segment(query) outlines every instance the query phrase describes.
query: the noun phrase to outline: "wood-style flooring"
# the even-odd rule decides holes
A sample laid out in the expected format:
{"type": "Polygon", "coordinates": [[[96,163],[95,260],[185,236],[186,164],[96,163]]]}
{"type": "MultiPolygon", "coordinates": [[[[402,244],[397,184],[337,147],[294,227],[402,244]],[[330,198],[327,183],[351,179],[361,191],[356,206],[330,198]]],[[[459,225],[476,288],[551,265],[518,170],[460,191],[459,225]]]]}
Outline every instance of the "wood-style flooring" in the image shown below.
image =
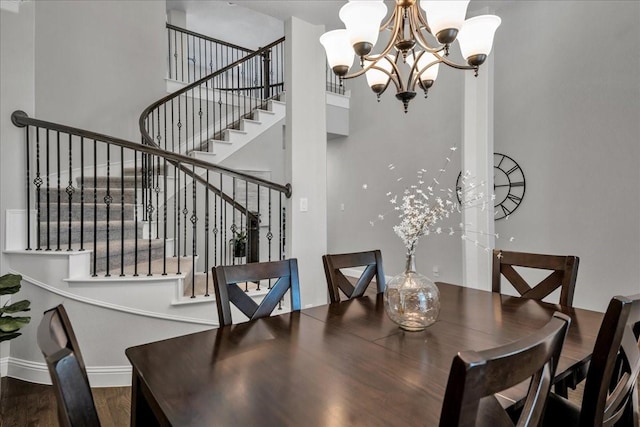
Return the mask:
{"type": "MultiPolygon", "coordinates": [[[[0,413],[0,427],[58,427],[58,423],[55,397],[51,386],[31,383],[11,378],[4,377],[1,384],[0,413]]],[[[100,420],[103,427],[121,427],[130,425],[130,405],[131,387],[117,387],[115,388],[96,388],[92,389],[100,420]]]]}

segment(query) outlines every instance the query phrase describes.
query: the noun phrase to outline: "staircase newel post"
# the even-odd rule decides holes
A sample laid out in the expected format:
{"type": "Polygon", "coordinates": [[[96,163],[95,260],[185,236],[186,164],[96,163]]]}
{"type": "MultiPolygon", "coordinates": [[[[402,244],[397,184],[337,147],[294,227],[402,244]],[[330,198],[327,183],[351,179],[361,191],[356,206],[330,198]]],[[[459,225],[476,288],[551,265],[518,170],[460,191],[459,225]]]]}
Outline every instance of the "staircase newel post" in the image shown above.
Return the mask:
{"type": "Polygon", "coordinates": [[[270,98],[270,90],[271,86],[270,79],[270,50],[265,50],[262,55],[263,61],[263,100],[266,100],[270,98]]]}

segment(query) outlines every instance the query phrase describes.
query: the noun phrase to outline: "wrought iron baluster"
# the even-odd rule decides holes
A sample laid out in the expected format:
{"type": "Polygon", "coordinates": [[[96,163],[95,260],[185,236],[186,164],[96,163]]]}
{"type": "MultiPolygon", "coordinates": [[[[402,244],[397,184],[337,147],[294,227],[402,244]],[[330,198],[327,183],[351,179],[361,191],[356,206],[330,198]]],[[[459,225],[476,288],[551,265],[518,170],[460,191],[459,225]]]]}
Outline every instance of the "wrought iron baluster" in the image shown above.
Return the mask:
{"type": "Polygon", "coordinates": [[[96,272],[97,266],[97,142],[94,138],[93,143],[93,184],[94,193],[93,222],[93,269],[92,276],[95,277],[97,276],[96,272]]]}
{"type": "Polygon", "coordinates": [[[149,156],[149,162],[150,168],[148,172],[147,180],[149,181],[149,191],[147,211],[148,224],[147,225],[147,257],[148,263],[147,276],[152,276],[152,257],[153,223],[153,215],[156,208],[153,204],[152,192],[155,188],[155,156],[149,156]]]}
{"type": "Polygon", "coordinates": [[[29,126],[25,126],[26,146],[26,208],[27,220],[26,233],[27,237],[26,246],[26,250],[32,250],[31,245],[31,202],[31,185],[30,158],[30,130],[29,126]]]}
{"type": "Polygon", "coordinates": [[[49,251],[51,250],[50,243],[50,218],[51,214],[50,207],[50,166],[49,162],[50,158],[50,144],[49,131],[47,128],[46,133],[46,199],[47,219],[47,223],[46,227],[47,231],[46,239],[47,245],[46,250],[49,251]]]}
{"type": "Polygon", "coordinates": [[[181,253],[180,249],[181,239],[181,209],[180,211],[181,205],[180,195],[178,191],[181,189],[181,185],[180,178],[182,173],[177,169],[177,180],[176,178],[177,185],[176,190],[174,195],[174,199],[177,199],[177,209],[175,212],[175,216],[177,219],[177,232],[174,243],[177,247],[177,274],[181,274],[181,266],[180,259],[181,253]]]}
{"type": "Polygon", "coordinates": [[[169,72],[168,78],[170,79],[172,78],[171,69],[171,51],[172,53],[171,44],[171,29],[168,29],[167,34],[168,46],[167,44],[168,50],[168,74],[169,72]]]}
{"type": "Polygon", "coordinates": [[[36,177],[34,180],[34,184],[36,187],[37,219],[36,217],[37,235],[36,237],[37,241],[37,246],[36,250],[42,250],[41,243],[41,215],[42,217],[41,208],[41,188],[43,181],[41,177],[40,166],[40,128],[36,127],[36,177]]]}
{"type": "Polygon", "coordinates": [[[221,209],[224,207],[223,215],[221,215],[221,243],[222,251],[223,255],[222,264],[225,264],[225,261],[228,260],[228,245],[226,245],[227,237],[227,225],[228,207],[228,203],[224,200],[222,196],[223,180],[222,174],[220,174],[220,187],[221,209]],[[224,223],[222,222],[224,216],[224,223]]]}
{"type": "Polygon", "coordinates": [[[134,272],[133,276],[137,278],[138,274],[138,231],[139,217],[138,194],[138,151],[135,149],[133,154],[134,160],[133,166],[134,184],[134,220],[135,224],[134,231],[134,272]]]}
{"type": "MultiPolygon", "coordinates": [[[[111,144],[107,144],[106,148],[107,152],[107,161],[106,170],[107,174],[106,181],[106,194],[104,198],[104,202],[106,206],[106,241],[105,239],[106,247],[106,272],[105,277],[110,277],[110,206],[113,200],[111,193],[110,182],[111,167],[110,162],[110,152],[111,144]]],[[[94,231],[94,236],[97,236],[98,232],[97,227],[94,231]]],[[[93,214],[97,217],[97,212],[93,214]]]]}
{"type": "MultiPolygon", "coordinates": [[[[165,157],[163,160],[163,237],[163,271],[162,275],[167,275],[167,230],[168,226],[167,221],[167,206],[168,198],[167,193],[168,189],[167,185],[168,165],[165,157]]],[[[167,118],[166,103],[164,106],[164,129],[165,151],[167,148],[167,118]]]]}
{"type": "Polygon", "coordinates": [[[195,279],[196,265],[195,265],[197,254],[197,222],[198,220],[197,215],[196,202],[197,192],[195,174],[195,165],[192,165],[192,214],[190,218],[192,225],[192,267],[191,271],[192,279],[192,293],[191,298],[195,298],[195,279]]]}
{"type": "MultiPolygon", "coordinates": [[[[177,189],[176,184],[177,167],[174,163],[173,174],[173,203],[173,210],[174,214],[173,227],[173,236],[172,234],[173,242],[173,257],[176,257],[176,214],[175,216],[176,208],[177,189]]],[[[175,136],[173,122],[174,124],[174,101],[172,98],[171,103],[171,138],[172,152],[175,152],[175,136]]]]}
{"type": "Polygon", "coordinates": [[[68,246],[67,250],[70,251],[72,250],[72,201],[73,203],[72,197],[75,191],[73,186],[72,169],[72,135],[68,133],[68,157],[69,167],[68,171],[69,175],[68,181],[68,185],[66,188],[66,192],[68,196],[68,246]]]}
{"type": "MultiPolygon", "coordinates": [[[[124,247],[125,235],[125,183],[124,162],[125,164],[124,155],[124,149],[121,145],[120,150],[120,169],[121,185],[120,189],[121,193],[120,202],[121,229],[120,248],[120,266],[121,264],[120,273],[121,277],[125,276],[124,267],[125,264],[124,259],[124,255],[125,251],[124,247]]],[[[134,226],[136,227],[139,225],[135,222],[134,226]]]]}
{"type": "Polygon", "coordinates": [[[159,157],[156,157],[156,176],[154,189],[156,198],[156,210],[155,208],[156,216],[156,240],[160,239],[160,213],[159,204],[161,188],[160,187],[160,176],[161,170],[160,165],[161,165],[159,157]]]}
{"type": "Polygon", "coordinates": [[[84,218],[85,208],[84,204],[85,200],[85,191],[84,160],[84,137],[80,137],[80,163],[81,161],[80,170],[80,251],[84,251],[84,218]]]}
{"type": "Polygon", "coordinates": [[[268,245],[268,261],[272,261],[272,241],[273,237],[272,228],[272,190],[270,190],[268,194],[268,231],[267,235],[268,245]]]}
{"type": "Polygon", "coordinates": [[[182,212],[183,214],[183,242],[184,256],[187,257],[187,215],[189,211],[187,207],[187,189],[188,191],[187,182],[187,176],[185,171],[184,178],[184,197],[183,201],[184,207],[182,212]]]}
{"type": "Polygon", "coordinates": [[[61,210],[61,164],[60,156],[61,158],[60,149],[60,133],[58,130],[56,133],[56,148],[57,180],[57,202],[56,211],[57,215],[56,222],[56,235],[57,233],[56,252],[61,250],[61,210]]]}
{"type": "MultiPolygon", "coordinates": [[[[205,195],[205,222],[204,226],[205,232],[204,231],[205,241],[205,255],[204,260],[205,266],[204,270],[205,278],[205,297],[209,296],[208,288],[209,284],[208,280],[209,276],[208,274],[209,266],[209,220],[210,204],[209,196],[210,190],[206,187],[204,191],[205,195]]],[[[206,182],[208,187],[210,182],[209,171],[207,168],[206,175],[206,182]]]]}

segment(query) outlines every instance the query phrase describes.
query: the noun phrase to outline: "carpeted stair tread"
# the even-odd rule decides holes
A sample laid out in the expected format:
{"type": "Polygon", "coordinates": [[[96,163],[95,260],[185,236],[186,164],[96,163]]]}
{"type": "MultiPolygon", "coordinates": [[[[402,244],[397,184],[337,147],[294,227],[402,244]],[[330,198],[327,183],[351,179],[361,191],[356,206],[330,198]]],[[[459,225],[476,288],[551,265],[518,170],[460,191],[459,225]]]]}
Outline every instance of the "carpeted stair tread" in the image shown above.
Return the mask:
{"type": "MultiPolygon", "coordinates": [[[[124,239],[132,239],[136,237],[136,220],[85,221],[81,236],[82,221],[61,221],[58,225],[58,221],[40,221],[40,240],[41,244],[45,243],[47,239],[47,227],[49,230],[49,240],[51,245],[57,244],[59,238],[60,244],[68,244],[69,240],[69,225],[71,225],[71,243],[80,242],[81,238],[84,242],[92,242],[94,239],[94,230],[96,234],[96,240],[101,241],[107,239],[107,229],[110,242],[119,241],[124,237],[124,239]]],[[[143,229],[143,222],[137,222],[137,234],[138,238],[142,237],[143,229]]]]}
{"type": "MultiPolygon", "coordinates": [[[[84,220],[93,222],[95,213],[97,212],[97,220],[101,221],[106,220],[107,208],[104,203],[99,203],[94,206],[93,201],[90,204],[85,201],[84,206],[79,202],[72,203],[64,202],[60,202],[60,214],[58,214],[57,203],[51,206],[49,210],[41,206],[41,222],[46,221],[49,215],[51,221],[57,221],[58,216],[62,222],[68,223],[69,219],[69,212],[71,212],[72,221],[80,221],[81,215],[84,215],[84,220]]],[[[111,220],[121,220],[122,207],[118,199],[117,203],[111,203],[109,210],[109,216],[111,220]]],[[[130,203],[124,203],[124,216],[125,220],[134,220],[135,216],[135,205],[130,203]]]]}

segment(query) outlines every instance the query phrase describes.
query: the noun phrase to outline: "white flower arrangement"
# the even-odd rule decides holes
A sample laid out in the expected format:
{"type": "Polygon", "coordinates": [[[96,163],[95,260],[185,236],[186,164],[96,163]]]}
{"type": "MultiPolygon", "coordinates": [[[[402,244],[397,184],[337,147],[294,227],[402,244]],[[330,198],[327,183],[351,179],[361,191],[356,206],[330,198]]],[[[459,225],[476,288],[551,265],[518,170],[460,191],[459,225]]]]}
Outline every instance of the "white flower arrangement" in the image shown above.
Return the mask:
{"type": "MultiPolygon", "coordinates": [[[[487,208],[487,199],[494,201],[495,195],[488,196],[483,190],[486,186],[484,182],[477,183],[473,182],[473,178],[468,171],[461,175],[455,192],[449,188],[438,188],[450,162],[450,158],[446,157],[445,164],[430,181],[425,180],[426,169],[417,170],[417,182],[407,187],[401,192],[400,203],[398,203],[399,193],[386,192],[394,211],[398,212],[399,224],[393,226],[393,230],[402,240],[407,250],[407,255],[414,255],[419,238],[426,235],[445,233],[449,235],[457,234],[454,228],[437,226],[442,220],[450,218],[454,212],[461,213],[465,208],[478,207],[483,210],[487,208]]],[[[482,245],[478,240],[461,233],[461,239],[473,241],[476,246],[482,246],[487,252],[491,249],[482,245]]],[[[385,214],[379,214],[377,220],[370,221],[370,225],[374,226],[377,221],[385,220],[385,214]]],[[[389,164],[388,170],[395,171],[395,165],[389,164]]],[[[396,182],[404,181],[404,177],[397,177],[396,182]]],[[[460,230],[464,229],[464,223],[459,223],[460,230]]],[[[458,147],[451,147],[450,151],[455,151],[458,147]]],[[[367,189],[369,185],[363,184],[363,189],[367,189]]],[[[498,233],[493,236],[499,238],[498,233]]],[[[486,234],[478,231],[477,234],[486,234]]]]}

